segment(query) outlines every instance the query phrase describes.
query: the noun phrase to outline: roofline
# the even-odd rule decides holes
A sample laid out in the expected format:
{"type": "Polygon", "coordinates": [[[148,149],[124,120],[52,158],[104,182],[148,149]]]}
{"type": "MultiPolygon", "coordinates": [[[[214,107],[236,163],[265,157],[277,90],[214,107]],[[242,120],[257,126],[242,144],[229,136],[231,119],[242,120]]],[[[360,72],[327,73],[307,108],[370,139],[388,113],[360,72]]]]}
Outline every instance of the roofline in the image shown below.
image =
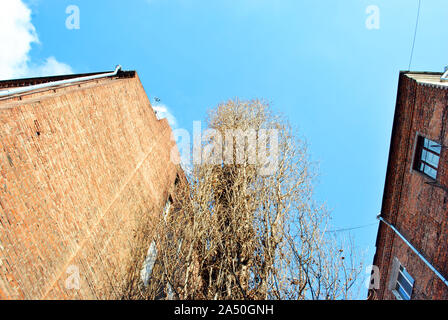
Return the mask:
{"type": "MultiPolygon", "coordinates": [[[[31,86],[36,85],[47,83],[73,79],[78,78],[90,77],[98,75],[102,75],[107,74],[114,71],[103,71],[101,72],[86,73],[72,74],[61,75],[42,77],[24,78],[5,80],[0,80],[0,89],[14,88],[31,86]]],[[[119,70],[116,75],[119,78],[131,78],[135,77],[136,71],[127,71],[119,70]]]]}
{"type": "Polygon", "coordinates": [[[443,72],[439,72],[423,71],[417,71],[401,70],[400,73],[400,75],[405,74],[411,74],[432,75],[438,75],[442,76],[443,74],[443,72]]]}

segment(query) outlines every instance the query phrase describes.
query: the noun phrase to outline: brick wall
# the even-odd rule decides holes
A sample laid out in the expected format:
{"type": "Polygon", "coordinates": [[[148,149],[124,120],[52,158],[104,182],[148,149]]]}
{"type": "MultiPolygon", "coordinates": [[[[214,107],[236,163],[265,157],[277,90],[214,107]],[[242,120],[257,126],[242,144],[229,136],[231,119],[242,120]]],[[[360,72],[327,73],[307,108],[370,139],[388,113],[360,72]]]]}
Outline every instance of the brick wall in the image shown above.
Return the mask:
{"type": "Polygon", "coordinates": [[[118,298],[129,267],[136,230],[160,212],[174,182],[178,168],[169,161],[171,148],[175,145],[170,139],[171,130],[166,120],[157,120],[137,75],[131,78],[98,80],[67,87],[49,90],[0,101],[0,299],[97,299],[118,298]],[[79,269],[80,289],[73,289],[70,281],[79,269]]]}
{"type": "MultiPolygon", "coordinates": [[[[437,185],[431,184],[432,180],[413,169],[413,163],[417,133],[443,145],[448,145],[448,135],[446,131],[448,94],[448,89],[419,84],[402,73],[400,77],[387,174],[382,207],[382,217],[397,228],[406,239],[436,267],[443,275],[448,276],[448,213],[447,209],[448,195],[447,188],[448,150],[443,147],[440,160],[437,185]]],[[[372,299],[394,299],[394,294],[388,289],[393,257],[397,258],[415,280],[412,299],[448,299],[448,288],[404,242],[387,226],[381,222],[377,240],[377,249],[374,262],[380,269],[380,289],[369,292],[372,299]]]]}

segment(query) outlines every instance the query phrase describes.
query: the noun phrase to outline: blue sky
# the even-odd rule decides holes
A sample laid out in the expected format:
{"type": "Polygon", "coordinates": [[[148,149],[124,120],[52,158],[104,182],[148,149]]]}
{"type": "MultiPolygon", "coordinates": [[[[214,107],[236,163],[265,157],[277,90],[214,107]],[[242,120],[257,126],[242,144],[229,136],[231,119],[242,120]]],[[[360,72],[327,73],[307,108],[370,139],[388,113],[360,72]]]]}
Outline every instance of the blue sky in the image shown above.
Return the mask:
{"type": "MultiPolygon", "coordinates": [[[[332,210],[334,228],[347,228],[374,223],[380,210],[387,162],[399,71],[408,69],[418,4],[418,0],[220,0],[213,1],[197,0],[95,0],[31,0],[25,2],[31,11],[31,23],[40,42],[33,41],[27,53],[26,70],[35,70],[48,65],[50,56],[57,71],[68,70],[77,73],[111,70],[118,64],[137,71],[149,97],[159,97],[177,119],[177,126],[192,131],[192,121],[204,119],[206,110],[229,98],[263,98],[271,102],[274,109],[285,114],[307,139],[312,159],[319,162],[320,175],[316,191],[317,200],[325,201],[332,210]],[[65,27],[68,5],[77,5],[80,10],[80,30],[70,30],[65,27]],[[376,5],[380,11],[380,29],[366,29],[366,7],[376,5]]],[[[423,0],[411,70],[441,71],[448,62],[448,29],[445,22],[448,15],[448,0],[423,0]]],[[[359,248],[368,250],[366,262],[372,262],[377,226],[372,226],[352,231],[359,248]]]]}

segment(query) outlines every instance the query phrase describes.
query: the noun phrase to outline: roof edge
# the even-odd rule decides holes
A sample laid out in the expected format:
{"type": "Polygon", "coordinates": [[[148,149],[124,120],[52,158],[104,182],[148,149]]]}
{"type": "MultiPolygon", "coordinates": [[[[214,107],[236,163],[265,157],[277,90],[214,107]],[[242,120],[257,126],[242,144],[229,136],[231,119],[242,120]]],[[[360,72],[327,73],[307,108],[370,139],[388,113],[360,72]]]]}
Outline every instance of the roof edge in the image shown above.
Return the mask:
{"type": "MultiPolygon", "coordinates": [[[[7,80],[0,80],[0,89],[23,87],[42,84],[52,82],[64,80],[68,80],[76,78],[93,76],[97,75],[106,74],[111,71],[107,71],[103,72],[84,73],[76,74],[72,74],[51,76],[43,77],[23,78],[7,80]]],[[[136,74],[136,70],[128,71],[124,71],[120,70],[115,77],[122,78],[134,78],[136,74]]]]}
{"type": "Polygon", "coordinates": [[[442,76],[443,74],[443,72],[439,72],[423,71],[414,71],[404,70],[400,70],[400,75],[412,74],[431,75],[438,75],[442,76]]]}

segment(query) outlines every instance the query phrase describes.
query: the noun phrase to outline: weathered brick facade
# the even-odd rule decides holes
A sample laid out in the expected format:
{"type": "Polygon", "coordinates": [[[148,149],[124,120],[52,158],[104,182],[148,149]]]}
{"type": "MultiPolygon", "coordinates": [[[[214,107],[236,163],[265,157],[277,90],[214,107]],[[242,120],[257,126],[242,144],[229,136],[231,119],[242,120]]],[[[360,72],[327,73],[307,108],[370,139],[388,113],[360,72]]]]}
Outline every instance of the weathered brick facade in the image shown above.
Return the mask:
{"type": "MultiPolygon", "coordinates": [[[[448,209],[448,134],[447,130],[448,120],[448,85],[440,81],[441,73],[410,73],[400,72],[397,100],[381,214],[381,217],[394,226],[446,279],[448,275],[448,209]],[[416,170],[413,165],[416,154],[416,141],[418,136],[422,136],[442,145],[436,181],[416,170]]],[[[412,291],[411,299],[448,299],[448,288],[444,283],[392,229],[384,223],[380,223],[377,239],[374,264],[380,268],[380,289],[369,291],[369,299],[395,299],[390,283],[394,258],[398,259],[415,281],[412,291]]]]}
{"type": "MultiPolygon", "coordinates": [[[[170,161],[170,152],[175,145],[171,139],[171,129],[166,119],[158,120],[135,72],[122,72],[119,76],[84,82],[78,84],[51,88],[0,100],[0,299],[107,299],[120,297],[119,289],[127,275],[131,258],[131,250],[136,233],[149,218],[160,213],[176,178],[179,168],[170,161]],[[67,281],[79,269],[80,289],[67,286],[67,281]]],[[[0,88],[34,84],[10,81],[0,83],[0,88]]],[[[59,80],[55,77],[44,79],[40,82],[59,80]]]]}

